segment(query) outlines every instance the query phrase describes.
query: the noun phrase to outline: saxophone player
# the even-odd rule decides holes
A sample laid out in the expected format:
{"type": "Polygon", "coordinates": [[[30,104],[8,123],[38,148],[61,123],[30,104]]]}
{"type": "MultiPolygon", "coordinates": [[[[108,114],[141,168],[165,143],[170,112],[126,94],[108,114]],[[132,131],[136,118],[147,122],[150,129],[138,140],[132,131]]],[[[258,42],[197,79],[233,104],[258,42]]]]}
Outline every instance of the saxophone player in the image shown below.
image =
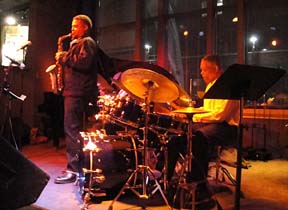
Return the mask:
{"type": "Polygon", "coordinates": [[[97,44],[91,36],[92,22],[88,16],[81,14],[73,17],[71,27],[71,34],[65,36],[65,38],[71,36],[70,48],[66,51],[59,50],[59,45],[58,47],[58,51],[55,56],[57,67],[62,69],[64,86],[62,93],[64,97],[64,125],[67,161],[67,170],[62,174],[57,177],[54,181],[57,184],[70,183],[76,181],[77,175],[82,175],[83,162],[84,156],[82,149],[82,143],[80,135],[80,131],[83,131],[83,114],[88,107],[89,102],[96,102],[98,94],[97,81],[97,71],[95,62],[97,54],[97,44]]]}

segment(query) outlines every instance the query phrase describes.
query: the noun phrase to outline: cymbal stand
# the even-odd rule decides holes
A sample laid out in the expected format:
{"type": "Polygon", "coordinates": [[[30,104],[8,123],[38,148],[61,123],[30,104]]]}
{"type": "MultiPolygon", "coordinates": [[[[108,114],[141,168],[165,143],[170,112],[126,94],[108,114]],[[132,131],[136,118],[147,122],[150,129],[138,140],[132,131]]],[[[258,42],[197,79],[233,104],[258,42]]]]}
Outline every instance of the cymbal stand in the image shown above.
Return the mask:
{"type": "Polygon", "coordinates": [[[129,189],[136,195],[140,198],[147,199],[153,195],[159,190],[164,201],[168,208],[172,210],[172,209],[169,204],[167,199],[164,194],[159,183],[156,178],[151,169],[147,164],[147,157],[146,159],[147,151],[146,153],[148,141],[147,137],[148,131],[148,125],[150,113],[150,102],[149,98],[150,94],[150,91],[154,84],[152,81],[148,81],[147,84],[147,90],[145,94],[144,103],[145,119],[145,123],[143,131],[143,165],[138,164],[137,168],[134,171],[127,180],[115,198],[114,198],[109,207],[109,210],[113,210],[113,206],[114,202],[116,202],[123,192],[127,189],[129,189]],[[137,177],[137,173],[142,175],[142,186],[141,184],[137,186],[136,187],[135,181],[132,186],[131,187],[130,182],[134,176],[134,181],[137,177]],[[150,177],[155,183],[156,184],[152,187],[156,186],[152,191],[150,195],[148,195],[147,190],[147,185],[149,181],[150,177]],[[137,191],[136,188],[142,188],[142,194],[137,191]]]}
{"type": "Polygon", "coordinates": [[[179,193],[180,197],[180,209],[184,208],[186,204],[185,202],[189,202],[189,200],[185,199],[185,193],[183,192],[187,191],[190,195],[191,193],[192,203],[192,210],[195,210],[196,206],[196,191],[197,185],[204,182],[204,180],[193,182],[189,180],[192,172],[192,160],[193,156],[192,149],[192,135],[193,137],[192,130],[192,125],[193,123],[192,118],[194,113],[186,113],[188,121],[187,140],[187,148],[188,150],[184,160],[184,162],[180,172],[180,175],[175,195],[174,194],[173,202],[175,202],[179,193]]]}

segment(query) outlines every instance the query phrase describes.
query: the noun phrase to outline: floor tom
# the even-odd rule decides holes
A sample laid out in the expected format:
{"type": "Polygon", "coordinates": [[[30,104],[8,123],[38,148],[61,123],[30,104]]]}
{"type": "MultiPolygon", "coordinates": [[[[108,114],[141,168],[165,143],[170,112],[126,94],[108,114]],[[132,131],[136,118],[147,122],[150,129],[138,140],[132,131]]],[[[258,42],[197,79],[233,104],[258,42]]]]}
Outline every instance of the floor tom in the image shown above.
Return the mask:
{"type": "MultiPolygon", "coordinates": [[[[121,136],[111,135],[102,137],[96,136],[92,133],[92,142],[96,145],[98,149],[93,152],[93,158],[90,164],[90,153],[86,149],[85,156],[85,168],[89,169],[92,163],[93,169],[93,170],[100,169],[104,177],[104,181],[101,183],[94,181],[92,185],[93,188],[100,188],[108,193],[112,190],[124,184],[124,183],[129,176],[132,171],[136,169],[138,161],[138,157],[135,140],[130,136],[121,136]]],[[[91,174],[85,174],[86,183],[86,187],[88,187],[89,181],[91,174]]],[[[94,174],[91,175],[94,176],[94,174]]]]}

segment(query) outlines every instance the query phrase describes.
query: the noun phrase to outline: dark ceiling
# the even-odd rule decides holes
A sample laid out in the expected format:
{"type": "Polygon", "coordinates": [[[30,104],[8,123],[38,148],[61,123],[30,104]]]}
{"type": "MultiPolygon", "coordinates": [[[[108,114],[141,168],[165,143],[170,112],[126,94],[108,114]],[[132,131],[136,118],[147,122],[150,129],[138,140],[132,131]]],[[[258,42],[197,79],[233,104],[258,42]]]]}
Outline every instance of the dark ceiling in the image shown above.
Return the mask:
{"type": "Polygon", "coordinates": [[[15,11],[22,9],[28,5],[29,4],[29,0],[0,0],[0,15],[5,15],[7,13],[15,11]]]}

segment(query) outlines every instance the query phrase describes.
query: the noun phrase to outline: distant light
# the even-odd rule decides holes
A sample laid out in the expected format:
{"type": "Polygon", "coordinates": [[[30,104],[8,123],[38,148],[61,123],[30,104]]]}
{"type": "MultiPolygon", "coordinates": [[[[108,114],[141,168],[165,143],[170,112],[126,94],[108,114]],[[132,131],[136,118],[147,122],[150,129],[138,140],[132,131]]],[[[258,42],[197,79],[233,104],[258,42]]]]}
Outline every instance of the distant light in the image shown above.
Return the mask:
{"type": "Polygon", "coordinates": [[[232,22],[238,22],[238,17],[234,17],[232,20],[232,22]]]}
{"type": "Polygon", "coordinates": [[[207,13],[202,13],[204,14],[201,14],[202,19],[203,18],[207,17],[207,13]]]}
{"type": "Polygon", "coordinates": [[[198,35],[200,36],[204,36],[204,32],[202,31],[200,31],[198,35]]]}
{"type": "Polygon", "coordinates": [[[255,44],[258,40],[258,38],[254,35],[252,35],[249,40],[250,40],[251,43],[255,44]]]}
{"type": "Polygon", "coordinates": [[[11,25],[15,25],[16,24],[16,20],[15,17],[11,16],[7,16],[5,19],[6,24],[11,25]]]}
{"type": "Polygon", "coordinates": [[[255,44],[258,40],[257,36],[253,35],[252,35],[249,40],[250,40],[250,41],[252,44],[252,49],[255,50],[255,44]]]}
{"type": "Polygon", "coordinates": [[[150,53],[150,49],[153,47],[149,44],[147,42],[144,46],[146,54],[148,55],[150,53]]]}
{"type": "Polygon", "coordinates": [[[207,1],[201,1],[201,9],[203,9],[207,8],[207,1]]]}
{"type": "Polygon", "coordinates": [[[277,40],[272,40],[271,45],[275,47],[276,45],[277,47],[277,40]]]}
{"type": "Polygon", "coordinates": [[[223,13],[223,11],[217,11],[217,15],[222,15],[223,13]]]}
{"type": "Polygon", "coordinates": [[[217,0],[217,6],[223,6],[223,0],[217,0]]]}
{"type": "Polygon", "coordinates": [[[184,36],[188,36],[189,33],[186,29],[183,33],[184,36]]]}
{"type": "Polygon", "coordinates": [[[262,51],[267,51],[267,49],[265,48],[263,48],[262,51]]]}
{"type": "Polygon", "coordinates": [[[146,50],[149,50],[153,47],[151,45],[147,44],[145,44],[144,47],[146,50]]]}

